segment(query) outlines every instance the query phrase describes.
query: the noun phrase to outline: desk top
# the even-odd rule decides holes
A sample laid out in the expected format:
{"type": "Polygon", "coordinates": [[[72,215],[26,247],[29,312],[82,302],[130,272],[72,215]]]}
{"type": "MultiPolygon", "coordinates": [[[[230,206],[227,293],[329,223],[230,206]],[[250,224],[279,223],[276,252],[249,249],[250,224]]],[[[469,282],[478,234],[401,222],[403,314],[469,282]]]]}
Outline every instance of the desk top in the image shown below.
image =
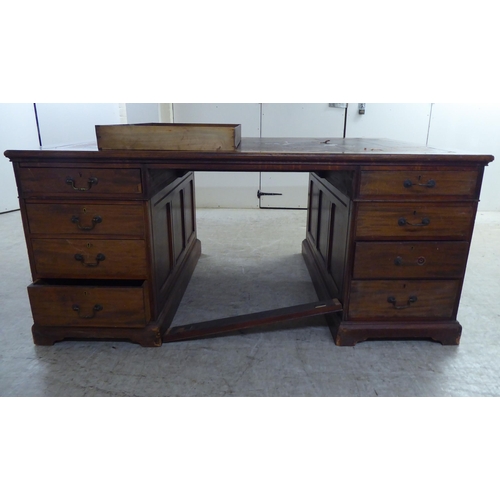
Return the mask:
{"type": "Polygon", "coordinates": [[[344,138],[242,138],[240,145],[235,151],[214,152],[176,151],[141,151],[117,150],[99,151],[95,143],[71,145],[57,148],[41,148],[37,150],[8,150],[3,154],[12,160],[33,160],[46,161],[50,159],[61,161],[67,160],[74,161],[105,161],[128,162],[147,161],[149,166],[154,167],[155,162],[161,168],[168,168],[169,163],[174,168],[191,168],[195,170],[309,170],[313,167],[319,170],[326,170],[363,164],[367,165],[400,164],[427,164],[438,162],[442,165],[485,165],[495,158],[491,155],[451,151],[385,139],[344,138]],[[298,163],[305,163],[301,167],[298,163]]]}

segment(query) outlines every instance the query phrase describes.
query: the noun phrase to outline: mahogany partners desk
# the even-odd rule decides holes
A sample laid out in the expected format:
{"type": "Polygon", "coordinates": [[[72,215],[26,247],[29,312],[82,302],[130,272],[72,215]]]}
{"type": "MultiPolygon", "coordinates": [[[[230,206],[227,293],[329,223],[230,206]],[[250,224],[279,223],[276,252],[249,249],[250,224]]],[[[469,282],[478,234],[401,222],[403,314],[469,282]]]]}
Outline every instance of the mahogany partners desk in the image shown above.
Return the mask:
{"type": "Polygon", "coordinates": [[[14,166],[33,281],[28,290],[34,322],[32,330],[35,345],[49,345],[66,338],[127,339],[145,346],[158,346],[170,340],[183,340],[182,333],[173,336],[169,328],[202,250],[196,231],[194,171],[263,171],[310,172],[307,228],[303,246],[303,255],[320,300],[336,299],[338,313],[326,314],[336,345],[350,345],[372,338],[429,338],[445,344],[459,344],[462,327],[456,319],[485,164],[494,160],[490,155],[461,154],[385,140],[355,139],[243,139],[235,152],[142,151],[98,151],[92,148],[4,152],[14,166]]]}

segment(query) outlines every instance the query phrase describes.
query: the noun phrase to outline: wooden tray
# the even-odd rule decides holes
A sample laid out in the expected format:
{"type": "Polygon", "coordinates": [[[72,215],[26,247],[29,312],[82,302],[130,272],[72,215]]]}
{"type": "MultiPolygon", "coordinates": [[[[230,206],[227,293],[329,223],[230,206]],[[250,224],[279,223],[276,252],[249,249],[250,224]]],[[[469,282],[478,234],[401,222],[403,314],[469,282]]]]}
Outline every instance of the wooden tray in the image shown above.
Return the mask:
{"type": "Polygon", "coordinates": [[[241,138],[241,124],[222,124],[146,123],[144,124],[104,125],[95,125],[98,150],[153,150],[218,151],[234,151],[239,145],[241,138]]]}

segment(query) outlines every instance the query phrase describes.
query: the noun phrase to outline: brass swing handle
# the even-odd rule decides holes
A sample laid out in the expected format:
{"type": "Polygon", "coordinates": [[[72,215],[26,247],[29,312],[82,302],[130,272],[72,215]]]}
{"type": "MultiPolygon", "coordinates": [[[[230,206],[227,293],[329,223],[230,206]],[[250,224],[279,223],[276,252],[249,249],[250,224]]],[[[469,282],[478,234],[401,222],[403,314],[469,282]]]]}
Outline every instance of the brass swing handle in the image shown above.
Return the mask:
{"type": "Polygon", "coordinates": [[[81,254],[75,254],[74,256],[75,260],[80,262],[86,267],[97,267],[101,261],[105,260],[105,255],[99,252],[95,258],[96,262],[94,263],[86,263],[85,261],[85,257],[81,254]]]}
{"type": "Polygon", "coordinates": [[[94,184],[95,186],[98,182],[98,179],[95,177],[90,177],[87,182],[88,182],[88,186],[86,187],[77,187],[75,186],[75,182],[73,178],[68,176],[66,179],[66,183],[70,185],[74,190],[79,191],[87,191],[91,189],[94,184]]]}
{"type": "Polygon", "coordinates": [[[431,179],[426,183],[413,183],[410,179],[406,179],[405,181],[404,179],[403,186],[406,188],[410,188],[415,185],[417,186],[421,186],[425,187],[432,188],[436,186],[436,181],[432,179],[431,179]]]}
{"type": "Polygon", "coordinates": [[[421,223],[409,223],[405,217],[402,217],[398,219],[398,225],[401,226],[409,225],[410,226],[428,226],[430,223],[430,219],[427,217],[422,218],[422,219],[421,223]]]}
{"type": "Polygon", "coordinates": [[[417,301],[417,296],[410,296],[407,301],[408,302],[404,305],[397,305],[397,301],[395,297],[394,296],[390,296],[387,298],[387,302],[391,303],[395,309],[404,309],[409,307],[414,303],[417,301]]]}
{"type": "Polygon", "coordinates": [[[75,215],[74,214],[71,218],[71,222],[77,225],[78,229],[85,231],[89,231],[95,228],[96,224],[97,224],[101,223],[103,219],[102,218],[101,216],[97,215],[92,219],[92,225],[90,226],[81,226],[80,223],[79,217],[75,215]]]}
{"type": "Polygon", "coordinates": [[[95,304],[92,309],[92,314],[90,315],[81,315],[80,312],[80,305],[76,304],[72,306],[73,311],[77,312],[80,319],[91,319],[95,317],[96,313],[103,310],[103,306],[99,304],[95,304]]]}

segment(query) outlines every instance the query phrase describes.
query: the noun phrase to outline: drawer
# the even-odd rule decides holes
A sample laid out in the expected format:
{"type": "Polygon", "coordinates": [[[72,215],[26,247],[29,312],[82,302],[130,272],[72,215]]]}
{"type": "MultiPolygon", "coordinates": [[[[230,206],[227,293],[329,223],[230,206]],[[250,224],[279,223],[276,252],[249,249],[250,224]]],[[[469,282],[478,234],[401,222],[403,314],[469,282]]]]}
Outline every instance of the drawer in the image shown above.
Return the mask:
{"type": "Polygon", "coordinates": [[[469,247],[469,243],[465,241],[421,242],[357,242],[355,250],[353,279],[380,279],[384,278],[401,279],[415,278],[419,279],[438,278],[460,278],[464,276],[469,247]]]}
{"type": "Polygon", "coordinates": [[[367,203],[359,202],[358,207],[358,213],[356,231],[356,239],[391,239],[404,240],[419,239],[438,240],[445,239],[468,240],[470,236],[476,211],[476,203],[403,203],[377,202],[367,203]]]}
{"type": "Polygon", "coordinates": [[[423,320],[440,319],[451,319],[455,313],[455,305],[459,297],[461,280],[378,280],[368,281],[354,280],[351,284],[351,290],[348,311],[349,320],[361,320],[419,318],[423,320]]]}
{"type": "Polygon", "coordinates": [[[63,280],[38,280],[27,288],[35,324],[42,326],[115,327],[144,327],[150,319],[147,289],[145,281],[105,282],[86,280],[79,281],[63,280]]]}
{"type": "Polygon", "coordinates": [[[144,240],[54,239],[32,239],[31,241],[37,278],[76,278],[80,277],[130,279],[145,279],[147,275],[147,265],[146,246],[144,240]]]}
{"type": "Polygon", "coordinates": [[[34,235],[78,234],[83,235],[123,235],[139,237],[144,237],[145,218],[143,205],[139,203],[135,204],[108,204],[32,203],[26,202],[26,211],[30,233],[34,235]]]}
{"type": "Polygon", "coordinates": [[[450,196],[462,196],[470,199],[477,197],[477,185],[479,178],[479,174],[477,170],[434,171],[430,170],[404,170],[400,171],[362,171],[359,191],[360,197],[368,197],[374,199],[395,196],[415,197],[450,196]]]}
{"type": "Polygon", "coordinates": [[[19,168],[19,178],[22,195],[41,194],[45,195],[56,194],[64,194],[70,196],[79,197],[97,194],[142,194],[141,173],[140,169],[108,168],[77,168],[72,166],[58,168],[36,167],[31,168],[25,167],[19,168]]]}

